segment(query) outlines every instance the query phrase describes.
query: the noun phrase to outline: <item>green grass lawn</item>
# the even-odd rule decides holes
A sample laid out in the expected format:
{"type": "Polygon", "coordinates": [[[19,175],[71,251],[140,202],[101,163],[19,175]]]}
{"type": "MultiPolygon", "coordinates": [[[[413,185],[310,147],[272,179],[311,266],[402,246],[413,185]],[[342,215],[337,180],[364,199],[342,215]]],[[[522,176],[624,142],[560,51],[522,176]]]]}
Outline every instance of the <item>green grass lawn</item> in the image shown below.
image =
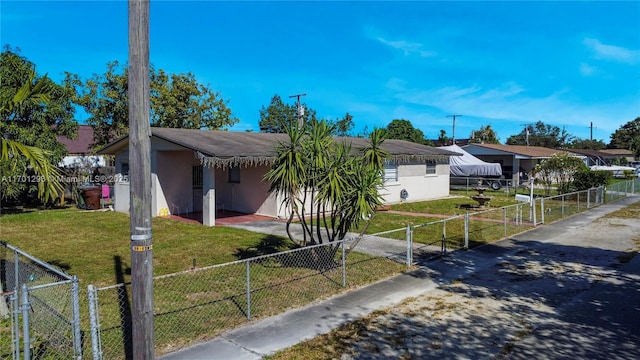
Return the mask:
{"type": "MultiPolygon", "coordinates": [[[[129,216],[115,212],[93,212],[69,208],[56,210],[40,210],[0,216],[0,239],[79,278],[82,295],[86,292],[86,286],[92,284],[101,287],[130,281],[129,216]]],[[[246,270],[243,263],[154,280],[157,349],[161,353],[176,349],[186,344],[212,337],[223,331],[246,321],[246,270]]],[[[195,262],[197,268],[230,262],[247,256],[267,245],[284,251],[294,245],[287,239],[222,226],[208,227],[160,218],[153,218],[154,275],[165,275],[192,269],[195,262]]],[[[268,316],[347,290],[341,286],[341,269],[337,267],[320,272],[300,262],[288,264],[278,259],[251,265],[252,297],[251,313],[255,318],[268,316]]],[[[415,226],[414,242],[438,245],[443,229],[442,223],[423,225],[443,219],[432,214],[442,214],[449,217],[468,212],[460,206],[475,203],[464,191],[452,191],[452,197],[424,202],[392,205],[391,210],[420,214],[410,215],[379,211],[367,230],[368,234],[403,228],[408,224],[415,226]]],[[[496,209],[472,216],[485,217],[485,221],[472,221],[469,231],[470,246],[497,240],[506,235],[522,231],[524,227],[501,223],[502,218],[513,219],[515,214],[503,214],[499,207],[516,203],[512,192],[486,190],[486,195],[493,197],[487,209],[496,209]]],[[[122,301],[130,296],[130,289],[123,288],[102,291],[99,296],[104,348],[116,351],[105,358],[122,358],[122,301]]],[[[396,274],[406,269],[406,265],[391,260],[359,253],[355,250],[347,259],[347,288],[362,286],[396,274]]],[[[459,248],[464,240],[464,220],[459,219],[447,222],[446,231],[450,247],[459,248]]],[[[84,330],[88,320],[86,299],[81,295],[84,330]]],[[[403,240],[406,233],[402,230],[384,236],[403,240]]],[[[544,206],[553,210],[557,204],[548,201],[544,206]]]]}
{"type": "MultiPolygon", "coordinates": [[[[92,212],[70,208],[68,209],[35,211],[16,214],[5,214],[0,217],[0,239],[42,260],[59,267],[69,274],[78,275],[81,284],[108,285],[117,283],[116,279],[115,264],[116,258],[121,259],[123,269],[127,269],[130,264],[129,216],[116,212],[92,212]]],[[[154,274],[159,275],[190,269],[193,265],[194,258],[198,267],[233,261],[239,259],[233,254],[243,249],[259,243],[266,235],[225,227],[206,227],[196,224],[189,224],[161,218],[153,218],[154,274]]],[[[125,280],[129,282],[129,276],[125,274],[125,280]]]]}
{"type": "MultiPolygon", "coordinates": [[[[86,298],[86,286],[91,284],[101,287],[130,281],[129,215],[113,212],[91,212],[70,208],[68,209],[32,211],[0,215],[0,239],[79,278],[80,282],[82,325],[83,331],[88,332],[88,304],[86,298]]],[[[247,321],[245,264],[239,263],[154,280],[156,348],[160,354],[211,337],[247,321]]],[[[342,287],[342,268],[334,264],[327,271],[317,271],[308,259],[287,263],[283,260],[271,260],[267,262],[253,262],[251,266],[252,318],[266,317],[289,309],[397,274],[406,269],[406,265],[387,259],[372,256],[353,251],[347,258],[347,288],[342,287]]],[[[152,226],[154,238],[154,275],[164,275],[192,269],[195,260],[197,268],[234,261],[246,256],[251,250],[273,245],[282,251],[295,246],[287,239],[226,227],[207,227],[154,217],[152,226]]],[[[99,296],[104,359],[121,359],[124,355],[122,327],[123,321],[122,315],[130,304],[131,289],[127,286],[100,291],[99,296]]],[[[9,324],[1,323],[0,330],[3,339],[0,348],[9,347],[9,324]]],[[[86,343],[83,349],[91,351],[86,343]]]]}

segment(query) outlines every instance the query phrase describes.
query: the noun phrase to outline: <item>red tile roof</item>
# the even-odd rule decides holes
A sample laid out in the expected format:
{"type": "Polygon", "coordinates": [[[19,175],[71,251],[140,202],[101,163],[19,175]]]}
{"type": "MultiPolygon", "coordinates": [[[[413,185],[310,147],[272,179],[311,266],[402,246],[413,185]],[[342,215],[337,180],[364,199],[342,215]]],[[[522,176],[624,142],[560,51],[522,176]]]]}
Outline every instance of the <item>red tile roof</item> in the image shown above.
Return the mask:
{"type": "Polygon", "coordinates": [[[78,136],[72,140],[62,136],[60,136],[56,139],[65,146],[69,154],[69,155],[90,154],[94,153],[90,146],[94,143],[93,132],[93,128],[88,125],[79,125],[78,130],[78,136]]]}

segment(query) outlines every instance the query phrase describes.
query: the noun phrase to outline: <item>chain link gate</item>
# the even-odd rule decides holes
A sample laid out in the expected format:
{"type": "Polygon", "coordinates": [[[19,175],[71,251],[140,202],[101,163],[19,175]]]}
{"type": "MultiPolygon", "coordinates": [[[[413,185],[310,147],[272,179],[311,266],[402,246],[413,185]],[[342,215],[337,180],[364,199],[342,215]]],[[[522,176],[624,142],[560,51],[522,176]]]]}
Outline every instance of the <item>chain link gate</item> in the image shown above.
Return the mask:
{"type": "Polygon", "coordinates": [[[82,359],[79,300],[79,288],[77,279],[9,244],[0,240],[0,359],[50,359],[55,360],[82,359]]]}

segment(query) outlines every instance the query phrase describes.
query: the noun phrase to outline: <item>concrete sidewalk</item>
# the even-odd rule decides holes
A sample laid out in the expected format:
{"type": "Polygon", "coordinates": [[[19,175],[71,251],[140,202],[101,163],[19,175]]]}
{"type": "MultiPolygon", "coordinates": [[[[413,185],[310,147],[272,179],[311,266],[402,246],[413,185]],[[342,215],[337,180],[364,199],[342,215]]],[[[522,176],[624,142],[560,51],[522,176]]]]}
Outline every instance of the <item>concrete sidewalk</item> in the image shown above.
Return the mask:
{"type": "MultiPolygon", "coordinates": [[[[606,204],[558,222],[542,226],[512,238],[468,251],[455,252],[444,258],[421,264],[422,268],[298,309],[246,325],[228,332],[210,341],[161,357],[165,360],[187,359],[192,360],[217,359],[260,359],[264,356],[327,332],[343,324],[360,318],[376,310],[396,305],[410,297],[415,297],[434,289],[438,286],[494,266],[500,257],[521,251],[531,238],[539,243],[550,242],[580,244],[575,241],[585,237],[585,226],[605,215],[640,200],[640,196],[631,196],[611,204],[606,204]]],[[[640,267],[640,260],[637,256],[633,261],[624,265],[636,273],[640,267]]],[[[612,311],[611,318],[624,321],[616,311],[620,308],[608,306],[601,311],[612,311]]],[[[585,297],[585,301],[597,300],[603,294],[596,292],[585,297]]],[[[529,338],[531,349],[542,343],[536,340],[535,333],[529,338]]],[[[516,354],[535,354],[522,347],[527,345],[525,340],[516,354]]],[[[636,295],[631,294],[624,301],[634,300],[637,305],[640,288],[636,295]]],[[[588,251],[587,246],[577,245],[578,251],[588,251]]],[[[578,314],[581,304],[575,304],[576,312],[578,314]]]]}

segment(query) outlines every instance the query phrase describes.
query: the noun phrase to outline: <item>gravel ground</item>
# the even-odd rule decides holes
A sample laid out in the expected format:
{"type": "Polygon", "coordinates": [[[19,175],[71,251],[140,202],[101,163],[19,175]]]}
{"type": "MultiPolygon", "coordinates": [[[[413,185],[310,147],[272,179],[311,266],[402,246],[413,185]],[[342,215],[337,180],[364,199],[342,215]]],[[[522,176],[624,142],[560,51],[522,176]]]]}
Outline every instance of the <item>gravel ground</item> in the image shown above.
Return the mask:
{"type": "Polygon", "coordinates": [[[407,300],[400,305],[370,316],[363,336],[343,355],[341,359],[474,359],[495,358],[536,359],[541,358],[640,359],[640,257],[633,258],[640,246],[640,223],[639,219],[602,218],[582,224],[568,224],[564,236],[555,238],[541,233],[526,233],[509,241],[473,251],[495,251],[501,254],[497,261],[482,267],[472,266],[469,258],[462,254],[430,266],[435,277],[441,276],[439,288],[407,300]],[[452,279],[444,275],[455,267],[459,269],[473,268],[452,279]]]}

